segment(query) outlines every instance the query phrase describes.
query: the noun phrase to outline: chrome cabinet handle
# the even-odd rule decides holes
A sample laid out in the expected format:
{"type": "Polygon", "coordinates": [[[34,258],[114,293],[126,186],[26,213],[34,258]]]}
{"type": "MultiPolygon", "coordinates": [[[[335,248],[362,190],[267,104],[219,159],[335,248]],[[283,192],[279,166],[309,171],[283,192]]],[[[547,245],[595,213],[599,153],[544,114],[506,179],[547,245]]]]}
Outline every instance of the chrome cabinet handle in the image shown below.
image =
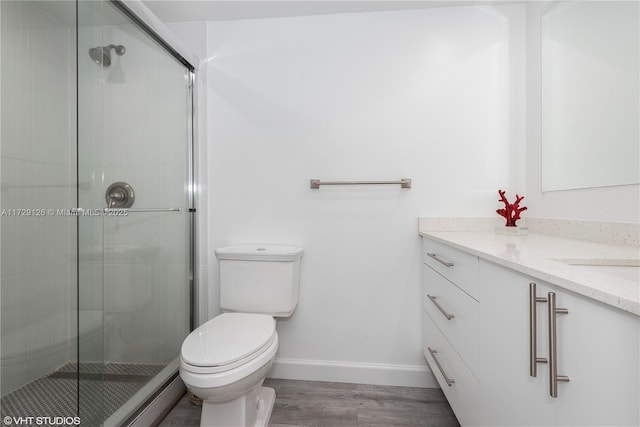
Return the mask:
{"type": "Polygon", "coordinates": [[[436,302],[437,297],[435,296],[429,295],[427,294],[428,299],[433,303],[444,316],[447,320],[452,320],[455,316],[445,311],[442,306],[441,307],[437,301],[436,302]]]}
{"type": "Polygon", "coordinates": [[[547,302],[547,298],[543,297],[536,297],[536,283],[529,283],[529,312],[530,334],[530,377],[537,377],[537,363],[547,363],[547,358],[541,358],[537,357],[537,324],[536,303],[541,302],[547,302]]]}
{"type": "Polygon", "coordinates": [[[558,382],[569,382],[569,376],[557,375],[557,340],[556,317],[557,314],[567,314],[570,312],[565,308],[556,308],[556,294],[553,292],[548,292],[548,312],[549,334],[549,361],[550,383],[550,397],[557,398],[557,388],[558,382]]]}
{"type": "Polygon", "coordinates": [[[455,382],[455,380],[447,375],[440,363],[436,357],[437,351],[432,349],[428,346],[428,350],[436,364],[445,381],[450,388],[455,382]]]}
{"type": "Polygon", "coordinates": [[[427,253],[427,255],[436,261],[440,263],[446,267],[449,268],[454,266],[454,263],[447,261],[439,257],[437,254],[433,253],[427,253]]]}

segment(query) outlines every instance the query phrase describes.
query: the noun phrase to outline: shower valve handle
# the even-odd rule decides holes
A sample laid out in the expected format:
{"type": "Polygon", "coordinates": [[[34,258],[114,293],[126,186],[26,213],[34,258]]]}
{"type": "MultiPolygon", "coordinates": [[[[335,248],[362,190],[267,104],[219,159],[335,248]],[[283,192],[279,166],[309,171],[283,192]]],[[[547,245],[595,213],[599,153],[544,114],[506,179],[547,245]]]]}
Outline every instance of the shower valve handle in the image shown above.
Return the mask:
{"type": "Polygon", "coordinates": [[[133,205],[135,198],[134,190],[130,184],[123,182],[115,182],[108,187],[106,191],[105,198],[107,204],[107,208],[129,208],[133,205]]]}
{"type": "Polygon", "coordinates": [[[123,192],[114,192],[108,195],[108,196],[111,200],[118,201],[122,201],[124,200],[126,196],[125,195],[123,192]]]}

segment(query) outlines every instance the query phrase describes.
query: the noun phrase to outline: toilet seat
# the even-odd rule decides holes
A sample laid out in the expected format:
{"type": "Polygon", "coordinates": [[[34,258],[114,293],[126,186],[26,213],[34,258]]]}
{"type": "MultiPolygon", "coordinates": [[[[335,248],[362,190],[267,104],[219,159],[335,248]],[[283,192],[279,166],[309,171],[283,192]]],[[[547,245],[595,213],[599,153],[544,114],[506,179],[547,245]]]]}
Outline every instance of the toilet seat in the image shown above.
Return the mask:
{"type": "MultiPolygon", "coordinates": [[[[194,393],[202,397],[206,397],[208,392],[202,392],[202,394],[197,394],[202,390],[212,390],[225,388],[229,391],[229,385],[234,390],[233,384],[238,384],[249,379],[255,374],[260,371],[270,367],[274,357],[278,348],[278,339],[277,334],[274,340],[264,351],[242,365],[219,372],[213,373],[206,367],[199,367],[186,364],[181,357],[180,371],[180,375],[183,380],[194,393]]],[[[263,372],[262,380],[267,372],[263,372]]]]}
{"type": "Polygon", "coordinates": [[[214,374],[230,370],[246,364],[257,358],[269,348],[277,338],[274,318],[268,315],[248,313],[224,313],[207,322],[191,332],[182,345],[181,354],[182,369],[190,372],[202,374],[214,374]]]}

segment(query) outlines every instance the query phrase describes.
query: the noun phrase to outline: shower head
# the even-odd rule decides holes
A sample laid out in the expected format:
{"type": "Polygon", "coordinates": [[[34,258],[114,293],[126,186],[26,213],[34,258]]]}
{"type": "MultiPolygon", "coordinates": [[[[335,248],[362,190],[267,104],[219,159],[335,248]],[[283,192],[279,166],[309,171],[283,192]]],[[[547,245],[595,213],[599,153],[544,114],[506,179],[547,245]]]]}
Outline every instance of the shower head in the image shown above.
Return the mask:
{"type": "Polygon", "coordinates": [[[100,65],[104,67],[109,67],[111,64],[111,49],[114,49],[116,54],[121,57],[126,52],[126,48],[122,45],[115,45],[111,44],[103,47],[96,47],[89,49],[89,54],[93,61],[100,65]]]}

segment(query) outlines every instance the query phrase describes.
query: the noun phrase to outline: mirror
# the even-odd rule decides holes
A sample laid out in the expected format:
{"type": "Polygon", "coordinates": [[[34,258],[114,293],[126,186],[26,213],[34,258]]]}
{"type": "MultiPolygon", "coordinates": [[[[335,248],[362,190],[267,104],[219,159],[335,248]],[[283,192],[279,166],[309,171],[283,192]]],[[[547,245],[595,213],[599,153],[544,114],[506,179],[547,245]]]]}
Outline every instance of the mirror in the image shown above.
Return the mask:
{"type": "Polygon", "coordinates": [[[640,84],[639,1],[552,1],[542,12],[542,53],[542,191],[548,191],[634,184],[640,183],[640,107],[639,88],[640,84]]]}

